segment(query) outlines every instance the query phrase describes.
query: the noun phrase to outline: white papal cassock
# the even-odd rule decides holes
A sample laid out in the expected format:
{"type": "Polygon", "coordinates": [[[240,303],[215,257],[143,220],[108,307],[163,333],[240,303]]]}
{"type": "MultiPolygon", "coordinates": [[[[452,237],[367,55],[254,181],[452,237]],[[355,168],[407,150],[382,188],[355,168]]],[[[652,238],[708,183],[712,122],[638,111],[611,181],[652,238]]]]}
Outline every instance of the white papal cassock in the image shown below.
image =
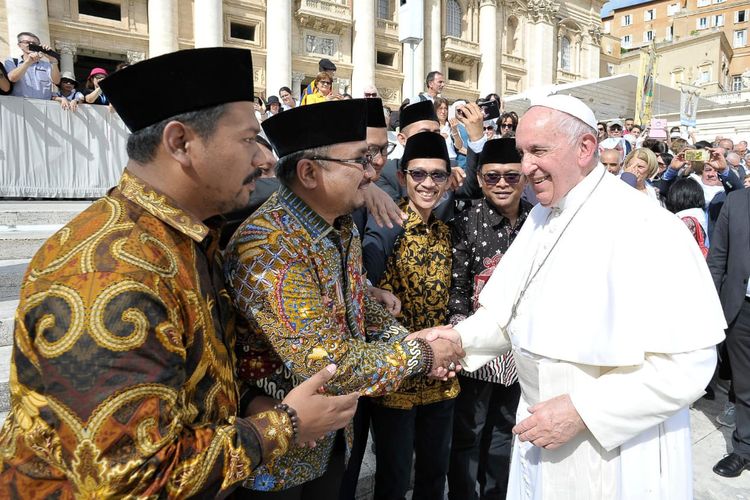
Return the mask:
{"type": "Polygon", "coordinates": [[[517,421],[528,417],[527,407],[567,392],[588,429],[557,450],[546,450],[515,440],[508,499],[684,499],[692,497],[691,449],[688,405],[701,396],[715,369],[715,345],[723,340],[725,324],[720,303],[705,261],[683,222],[598,166],[554,207],[536,206],[479,297],[480,307],[474,315],[457,325],[467,355],[462,364],[471,372],[512,346],[522,389],[517,421]],[[547,254],[549,258],[531,282],[517,308],[517,314],[504,333],[515,301],[547,254]]]}

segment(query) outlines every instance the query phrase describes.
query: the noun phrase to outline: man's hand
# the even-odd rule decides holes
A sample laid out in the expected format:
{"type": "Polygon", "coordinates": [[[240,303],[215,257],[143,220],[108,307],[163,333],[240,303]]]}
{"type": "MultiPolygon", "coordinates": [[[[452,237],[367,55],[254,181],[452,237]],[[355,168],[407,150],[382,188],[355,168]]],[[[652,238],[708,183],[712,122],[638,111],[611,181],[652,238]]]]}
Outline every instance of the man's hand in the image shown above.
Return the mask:
{"type": "Polygon", "coordinates": [[[378,226],[383,227],[393,228],[393,224],[401,226],[408,217],[398,206],[388,194],[384,192],[381,188],[372,182],[368,187],[362,191],[366,207],[370,214],[375,220],[378,226]]]}
{"type": "Polygon", "coordinates": [[[573,404],[569,395],[565,394],[537,404],[527,409],[532,415],[519,423],[512,429],[513,433],[518,435],[521,441],[529,441],[535,446],[547,449],[557,449],[587,428],[573,404]]]}
{"type": "Polygon", "coordinates": [[[466,130],[470,141],[474,142],[480,139],[484,135],[483,126],[484,116],[482,110],[477,104],[472,102],[464,106],[459,106],[456,110],[456,116],[458,119],[464,126],[466,130]]]}
{"type": "Polygon", "coordinates": [[[711,156],[709,161],[705,163],[711,166],[719,173],[724,173],[728,167],[723,153],[725,149],[721,148],[706,148],[710,153],[711,156]]]}
{"type": "Polygon", "coordinates": [[[298,445],[313,443],[320,438],[347,425],[353,418],[357,405],[359,394],[355,393],[339,396],[329,396],[320,394],[320,390],[332,378],[337,366],[332,364],[324,368],[292,390],[282,401],[296,411],[299,419],[297,441],[298,445]]]}
{"type": "Polygon", "coordinates": [[[463,185],[466,175],[465,171],[459,167],[453,167],[451,171],[446,188],[449,190],[454,191],[463,185]]]}
{"type": "Polygon", "coordinates": [[[383,305],[390,314],[397,317],[401,311],[401,303],[399,298],[389,291],[372,286],[368,287],[368,291],[375,301],[383,305]]]}
{"type": "Polygon", "coordinates": [[[449,325],[436,327],[425,329],[411,334],[407,336],[406,340],[421,338],[429,342],[433,351],[434,361],[432,369],[428,375],[433,378],[444,380],[454,377],[457,372],[461,370],[460,360],[466,355],[461,346],[461,339],[460,334],[449,325]]]}

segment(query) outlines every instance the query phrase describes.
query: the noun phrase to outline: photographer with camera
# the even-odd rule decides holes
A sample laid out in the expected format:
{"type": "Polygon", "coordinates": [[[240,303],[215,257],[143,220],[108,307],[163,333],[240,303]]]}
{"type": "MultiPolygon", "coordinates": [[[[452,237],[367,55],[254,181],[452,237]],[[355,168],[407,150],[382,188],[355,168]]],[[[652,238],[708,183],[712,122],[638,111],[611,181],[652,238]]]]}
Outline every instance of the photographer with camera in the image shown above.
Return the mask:
{"type": "Polygon", "coordinates": [[[18,45],[22,52],[21,58],[7,58],[3,65],[8,73],[8,79],[14,84],[11,95],[15,96],[47,100],[51,100],[53,90],[52,85],[59,85],[61,78],[59,66],[59,55],[46,45],[41,45],[38,37],[31,32],[22,32],[17,35],[18,45]]]}

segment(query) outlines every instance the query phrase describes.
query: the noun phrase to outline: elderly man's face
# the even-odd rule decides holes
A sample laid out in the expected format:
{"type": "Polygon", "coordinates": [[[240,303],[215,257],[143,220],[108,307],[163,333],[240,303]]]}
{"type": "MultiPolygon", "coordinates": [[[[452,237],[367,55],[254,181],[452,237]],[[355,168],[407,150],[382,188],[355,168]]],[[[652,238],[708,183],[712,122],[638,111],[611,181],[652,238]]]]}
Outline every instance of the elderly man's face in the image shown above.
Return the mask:
{"type": "Polygon", "coordinates": [[[516,136],[516,146],[522,153],[522,171],[533,188],[540,203],[547,207],[555,204],[587,175],[590,171],[583,168],[585,163],[590,162],[596,142],[593,130],[585,149],[583,142],[586,136],[579,138],[573,145],[567,134],[557,126],[559,120],[565,115],[561,112],[540,106],[534,106],[529,109],[519,121],[516,136]]]}
{"type": "Polygon", "coordinates": [[[747,151],[747,142],[745,141],[739,141],[735,147],[735,151],[741,156],[743,156],[747,151]]]}
{"type": "Polygon", "coordinates": [[[609,126],[608,133],[609,133],[609,137],[614,137],[618,138],[622,136],[622,127],[616,124],[614,125],[609,126]]]}
{"type": "Polygon", "coordinates": [[[616,150],[611,149],[607,149],[602,152],[600,158],[601,163],[606,167],[608,171],[614,175],[619,175],[621,169],[620,158],[620,152],[616,150]]]}

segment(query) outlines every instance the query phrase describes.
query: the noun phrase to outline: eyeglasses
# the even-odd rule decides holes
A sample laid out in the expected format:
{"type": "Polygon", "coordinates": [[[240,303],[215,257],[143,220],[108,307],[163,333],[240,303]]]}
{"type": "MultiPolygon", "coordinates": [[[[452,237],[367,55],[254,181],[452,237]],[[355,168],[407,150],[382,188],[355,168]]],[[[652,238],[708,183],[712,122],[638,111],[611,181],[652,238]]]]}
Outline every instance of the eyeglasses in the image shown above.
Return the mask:
{"type": "Polygon", "coordinates": [[[318,84],[323,85],[332,85],[332,81],[319,81],[318,84]]]}
{"type": "Polygon", "coordinates": [[[375,146],[369,146],[367,154],[373,159],[379,155],[386,157],[392,153],[396,147],[396,143],[388,142],[387,144],[381,147],[375,146]]]}
{"type": "Polygon", "coordinates": [[[513,124],[512,123],[508,124],[504,123],[499,126],[502,128],[513,128],[513,124]]]}
{"type": "Polygon", "coordinates": [[[406,170],[406,173],[411,176],[413,180],[417,183],[421,183],[425,181],[429,176],[435,184],[440,184],[446,182],[449,176],[449,173],[444,171],[432,172],[428,172],[424,170],[420,169],[416,169],[412,170],[406,170]]]}
{"type": "Polygon", "coordinates": [[[483,179],[486,184],[492,186],[496,185],[501,179],[505,179],[505,182],[510,185],[515,185],[519,183],[522,177],[522,174],[517,172],[509,172],[504,174],[496,172],[489,172],[482,175],[483,179]]]}
{"type": "Polygon", "coordinates": [[[364,97],[367,98],[373,98],[377,97],[377,93],[364,93],[364,97]]]}
{"type": "Polygon", "coordinates": [[[366,170],[368,166],[371,166],[372,162],[372,157],[369,153],[363,157],[355,159],[341,159],[325,157],[318,156],[314,156],[308,159],[319,161],[331,161],[341,163],[351,167],[356,168],[352,163],[358,164],[362,169],[362,170],[366,170]]]}
{"type": "Polygon", "coordinates": [[[613,132],[618,132],[622,131],[622,128],[618,126],[612,126],[608,129],[613,132]]]}

